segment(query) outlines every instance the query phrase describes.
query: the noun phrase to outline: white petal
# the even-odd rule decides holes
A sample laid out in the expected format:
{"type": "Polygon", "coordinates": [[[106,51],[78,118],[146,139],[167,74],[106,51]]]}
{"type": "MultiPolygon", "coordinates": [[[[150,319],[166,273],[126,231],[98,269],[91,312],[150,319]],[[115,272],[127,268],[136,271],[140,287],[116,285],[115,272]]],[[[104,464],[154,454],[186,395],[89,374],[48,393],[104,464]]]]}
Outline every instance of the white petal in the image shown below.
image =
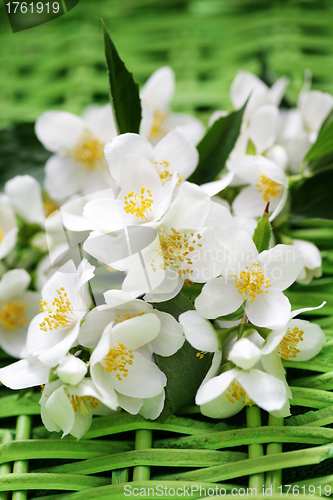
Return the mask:
{"type": "Polygon", "coordinates": [[[226,283],[224,278],[216,278],[206,284],[203,288],[201,293],[195,301],[195,307],[201,316],[212,319],[229,314],[237,310],[243,304],[243,297],[233,283],[226,283]]]}
{"type": "Polygon", "coordinates": [[[207,183],[200,185],[201,189],[210,196],[213,196],[217,194],[228,186],[232,181],[235,175],[234,172],[229,171],[219,179],[218,180],[207,183]]]}
{"type": "Polygon", "coordinates": [[[107,325],[114,321],[116,315],[114,311],[104,306],[98,306],[88,313],[83,323],[80,328],[80,330],[78,338],[78,342],[83,346],[91,348],[96,347],[101,337],[103,332],[107,325]]]}
{"type": "Polygon", "coordinates": [[[221,365],[222,357],[222,351],[220,350],[221,351],[216,351],[213,356],[212,363],[204,379],[201,384],[201,386],[203,385],[209,380],[217,375],[221,365]]]}
{"type": "Polygon", "coordinates": [[[230,93],[231,100],[236,109],[241,108],[245,103],[249,96],[251,95],[248,105],[250,109],[254,108],[255,109],[259,103],[264,103],[268,89],[266,85],[256,76],[246,71],[239,71],[231,84],[230,93]]]}
{"type": "Polygon", "coordinates": [[[160,331],[157,337],[151,341],[152,346],[155,353],[163,356],[171,356],[181,348],[185,340],[182,326],[170,314],[157,310],[153,310],[154,314],[158,317],[161,322],[160,331]]]}
{"type": "Polygon", "coordinates": [[[203,137],[205,133],[205,128],[202,122],[197,118],[193,116],[181,113],[169,113],[163,123],[163,128],[167,131],[179,130],[189,142],[195,146],[200,142],[203,137]]]}
{"type": "Polygon", "coordinates": [[[153,162],[153,148],[149,142],[139,135],[131,133],[123,134],[116,137],[110,142],[106,144],[104,151],[105,156],[109,165],[111,174],[118,184],[120,184],[122,165],[123,160],[127,154],[132,154],[142,156],[153,162]]]}
{"type": "Polygon", "coordinates": [[[186,339],[196,350],[207,352],[215,352],[218,348],[218,344],[216,332],[209,321],[205,320],[198,312],[193,310],[182,313],[179,317],[179,323],[183,326],[186,339]]]}
{"type": "Polygon", "coordinates": [[[311,91],[309,92],[305,92],[300,96],[300,100],[299,105],[304,118],[306,124],[309,129],[318,132],[324,120],[331,110],[333,106],[333,98],[330,94],[317,91],[311,91]]]}
{"type": "Polygon", "coordinates": [[[236,414],[242,410],[244,406],[243,404],[243,400],[241,397],[238,401],[232,400],[233,404],[226,396],[227,392],[226,391],[218,397],[207,403],[200,406],[200,412],[204,415],[211,418],[221,419],[228,418],[236,414]]]}
{"type": "Polygon", "coordinates": [[[169,66],[164,66],[155,71],[147,81],[140,92],[140,97],[147,102],[157,110],[166,111],[168,110],[169,106],[175,90],[175,76],[173,71],[169,66]]]}
{"type": "Polygon", "coordinates": [[[50,368],[37,360],[31,363],[24,359],[23,359],[4,368],[0,369],[0,382],[11,389],[19,389],[41,385],[46,383],[48,380],[50,368]]]}
{"type": "Polygon", "coordinates": [[[195,401],[197,405],[202,405],[207,403],[213,400],[223,394],[227,390],[229,386],[239,373],[241,371],[235,367],[234,369],[224,372],[220,375],[213,378],[209,380],[203,385],[199,389],[196,396],[195,401]]]}
{"type": "Polygon", "coordinates": [[[264,200],[261,193],[259,193],[257,186],[248,186],[243,189],[235,198],[232,205],[232,209],[236,216],[246,217],[251,217],[253,218],[262,216],[263,213],[268,202],[264,200]]]}
{"type": "Polygon", "coordinates": [[[299,314],[310,311],[322,308],[326,303],[326,301],[323,301],[319,306],[315,307],[304,308],[292,311],[291,314],[291,318],[293,318],[299,314]]]}
{"type": "Polygon", "coordinates": [[[56,372],[59,377],[65,384],[74,385],[78,385],[87,373],[87,365],[79,358],[75,356],[71,355],[67,355],[60,363],[57,368],[56,372]]]}
{"type": "Polygon", "coordinates": [[[146,419],[151,419],[153,420],[157,418],[163,410],[165,398],[165,391],[163,390],[160,394],[152,398],[147,398],[143,399],[143,403],[142,408],[141,408],[139,413],[146,419]]]}
{"type": "Polygon", "coordinates": [[[119,198],[123,195],[128,195],[132,190],[134,194],[141,193],[142,186],[146,189],[145,198],[147,195],[147,190],[150,189],[154,202],[156,200],[162,187],[162,183],[159,176],[151,162],[142,156],[131,154],[127,154],[123,160],[122,165],[122,169],[120,175],[121,192],[119,198]]]}
{"type": "Polygon", "coordinates": [[[94,136],[98,138],[102,143],[106,143],[110,141],[118,135],[112,108],[110,104],[104,106],[100,106],[92,104],[86,108],[83,113],[83,117],[87,124],[87,126],[94,136]]]}
{"type": "Polygon", "coordinates": [[[67,198],[76,193],[80,190],[82,183],[82,178],[83,172],[80,171],[79,164],[74,162],[71,158],[61,157],[57,155],[53,155],[48,160],[45,166],[45,189],[53,200],[62,200],[67,198]]]}
{"type": "Polygon", "coordinates": [[[249,136],[256,149],[256,154],[261,154],[268,149],[274,144],[276,138],[278,126],[278,120],[279,116],[277,107],[272,105],[267,104],[267,105],[262,106],[253,113],[248,131],[249,136]]]}
{"type": "Polygon", "coordinates": [[[304,260],[304,266],[309,269],[312,270],[316,268],[321,267],[322,263],[321,255],[319,249],[312,243],[307,241],[301,240],[293,240],[292,245],[300,251],[304,260]]]}
{"type": "Polygon", "coordinates": [[[283,327],[288,321],[290,317],[291,307],[289,300],[280,290],[273,289],[269,289],[268,294],[264,293],[257,295],[255,299],[252,303],[248,300],[246,302],[245,311],[251,323],[257,326],[272,329],[278,329],[283,327]]]}
{"type": "Polygon", "coordinates": [[[118,402],[120,407],[122,408],[127,412],[133,415],[134,415],[138,414],[143,404],[143,400],[139,398],[132,397],[126,396],[120,393],[117,393],[118,402]]]}
{"type": "Polygon", "coordinates": [[[142,316],[131,318],[117,325],[112,328],[111,340],[112,344],[117,344],[120,342],[124,344],[128,349],[135,350],[156,338],[160,331],[161,323],[156,314],[152,313],[147,313],[142,316]]]}
{"type": "Polygon", "coordinates": [[[266,340],[261,349],[262,354],[265,355],[270,353],[274,351],[274,350],[279,344],[282,340],[285,335],[287,330],[288,324],[285,325],[285,326],[279,329],[274,329],[268,336],[266,340]]]}
{"type": "Polygon", "coordinates": [[[273,376],[258,370],[252,369],[248,372],[240,372],[237,376],[237,380],[241,385],[251,399],[261,408],[267,411],[272,411],[281,410],[285,404],[287,399],[286,388],[284,382],[273,376]]]}
{"type": "Polygon", "coordinates": [[[246,338],[242,338],[237,341],[231,350],[229,354],[228,359],[234,363],[239,367],[245,370],[252,368],[259,360],[261,356],[261,353],[259,348],[249,340],[246,338]]]}
{"type": "Polygon", "coordinates": [[[168,164],[165,168],[172,174],[176,172],[186,179],[193,173],[197,165],[199,157],[197,149],[177,130],[170,132],[154,147],[154,157],[157,169],[163,168],[163,162],[167,162],[168,164]]]}
{"type": "Polygon", "coordinates": [[[24,269],[12,269],[14,270],[7,271],[2,277],[0,281],[0,303],[5,301],[9,301],[15,298],[22,293],[28,286],[31,280],[29,273],[24,269]]]}
{"type": "Polygon", "coordinates": [[[285,92],[286,88],[290,81],[289,77],[283,76],[275,82],[269,90],[269,102],[277,106],[279,106],[280,103],[285,92]]]}
{"type": "Polygon", "coordinates": [[[116,393],[113,387],[113,380],[109,373],[98,363],[91,366],[91,373],[92,379],[97,388],[98,394],[98,399],[102,401],[105,405],[111,409],[116,410],[119,406],[118,398],[116,393]]]}
{"type": "Polygon", "coordinates": [[[206,218],[209,212],[211,202],[209,196],[205,193],[197,186],[188,182],[186,182],[180,186],[176,199],[172,202],[171,206],[162,220],[161,225],[170,228],[172,227],[177,230],[182,229],[200,229],[203,225],[206,218]]]}
{"type": "Polygon", "coordinates": [[[63,430],[64,435],[70,433],[74,423],[74,411],[65,391],[64,386],[60,386],[46,399],[44,404],[42,407],[42,419],[44,424],[48,430],[55,430],[57,427],[63,430]]]}
{"type": "Polygon", "coordinates": [[[259,256],[258,260],[261,268],[265,275],[265,279],[270,279],[270,284],[276,289],[283,290],[289,287],[296,279],[304,264],[303,258],[300,252],[291,245],[282,245],[280,244],[267,251],[263,251],[259,256]]]}
{"type": "Polygon", "coordinates": [[[12,251],[15,246],[17,240],[18,228],[14,227],[6,233],[2,240],[0,244],[0,259],[4,258],[5,257],[12,251]]]}
{"type": "Polygon", "coordinates": [[[63,111],[46,111],[37,119],[35,127],[35,132],[38,138],[46,149],[53,152],[70,149],[74,146],[80,135],[86,127],[83,119],[71,113],[63,111]]]}
{"type": "Polygon", "coordinates": [[[156,396],[161,393],[166,383],[166,378],[163,372],[160,371],[156,364],[143,357],[140,353],[136,352],[135,351],[134,356],[133,364],[128,367],[128,377],[119,380],[111,373],[115,390],[120,393],[131,397],[144,398],[148,398],[156,396]]]}
{"type": "Polygon", "coordinates": [[[37,223],[42,225],[45,220],[44,209],[41,194],[41,188],[38,182],[32,177],[28,175],[24,175],[20,176],[16,176],[5,184],[5,193],[8,195],[15,210],[18,215],[29,223],[37,223]]]}
{"type": "Polygon", "coordinates": [[[212,201],[210,206],[210,210],[206,219],[204,223],[204,226],[212,227],[217,234],[220,229],[225,226],[234,226],[234,221],[231,215],[229,210],[220,204],[212,201]]]}

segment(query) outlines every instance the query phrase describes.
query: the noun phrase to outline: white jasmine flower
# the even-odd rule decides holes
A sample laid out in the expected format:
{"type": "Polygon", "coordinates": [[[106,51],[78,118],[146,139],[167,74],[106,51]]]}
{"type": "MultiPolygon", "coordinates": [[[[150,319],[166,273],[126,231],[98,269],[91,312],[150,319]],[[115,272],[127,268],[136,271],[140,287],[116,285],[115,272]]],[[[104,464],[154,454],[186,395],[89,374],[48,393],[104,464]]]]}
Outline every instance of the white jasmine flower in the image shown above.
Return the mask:
{"type": "Polygon", "coordinates": [[[272,161],[262,156],[245,155],[231,158],[227,164],[229,170],[235,173],[244,182],[250,185],[242,190],[236,197],[233,203],[232,208],[236,216],[257,217],[261,216],[264,211],[267,202],[270,202],[270,207],[273,213],[270,218],[271,221],[278,215],[286,203],[288,192],[288,181],[286,176],[282,169],[272,161]]]}
{"type": "Polygon", "coordinates": [[[23,269],[15,269],[7,272],[3,275],[0,281],[0,347],[14,357],[19,358],[25,357],[27,331],[29,323],[36,315],[39,311],[39,307],[40,293],[26,290],[31,280],[30,275],[23,269]]]}
{"type": "Polygon", "coordinates": [[[110,104],[102,107],[94,106],[89,108],[82,118],[70,113],[62,111],[48,111],[44,113],[37,119],[35,130],[38,138],[46,149],[54,153],[47,162],[46,169],[45,187],[52,199],[63,200],[76,193],[88,194],[110,187],[116,187],[107,167],[103,151],[105,144],[117,135],[110,104]]]}
{"type": "Polygon", "coordinates": [[[104,293],[106,305],[102,305],[95,308],[88,314],[80,329],[79,340],[80,344],[90,348],[97,345],[105,328],[111,323],[116,325],[135,317],[140,317],[147,314],[154,314],[160,321],[160,329],[158,335],[149,343],[153,352],[162,356],[171,356],[182,347],[185,340],[182,327],[170,314],[153,309],[152,305],[140,300],[133,300],[132,296],[120,290],[110,290],[104,293]]]}
{"type": "Polygon", "coordinates": [[[261,351],[263,355],[268,354],[274,351],[285,360],[306,361],[317,355],[321,350],[326,340],[325,335],[319,325],[305,320],[294,319],[297,315],[307,311],[318,309],[324,306],[326,302],[323,302],[320,306],[312,308],[307,308],[294,311],[290,314],[290,319],[283,328],[275,329],[268,335],[267,339],[263,345],[261,351]]]}
{"type": "Polygon", "coordinates": [[[204,126],[199,120],[191,116],[184,114],[170,112],[170,105],[175,89],[175,76],[173,70],[169,67],[165,66],[160,68],[152,74],[143,87],[140,93],[143,115],[140,130],[140,134],[150,140],[154,144],[166,135],[170,131],[178,127],[193,144],[197,144],[204,135],[204,126]]]}
{"type": "Polygon", "coordinates": [[[200,409],[203,414],[212,418],[227,418],[237,413],[246,405],[251,406],[255,404],[269,412],[277,411],[282,409],[286,403],[287,399],[287,391],[284,381],[261,370],[255,368],[251,368],[244,370],[236,367],[212,378],[202,385],[199,389],[196,396],[196,404],[200,405],[200,409]]]}
{"type": "Polygon", "coordinates": [[[0,369],[0,382],[7,387],[14,390],[37,386],[47,383],[49,379],[50,367],[44,364],[34,357],[32,360],[23,359],[0,369]]]}
{"type": "Polygon", "coordinates": [[[8,197],[0,194],[0,259],[4,258],[9,254],[16,244],[18,229],[16,220],[13,208],[8,197]]]}
{"type": "Polygon", "coordinates": [[[288,77],[283,77],[276,81],[270,89],[265,83],[256,76],[246,71],[239,71],[231,84],[230,93],[231,101],[236,109],[240,109],[249,98],[244,115],[244,119],[248,119],[261,105],[268,104],[279,105],[289,81],[288,77]]]}
{"type": "Polygon", "coordinates": [[[59,269],[42,288],[41,312],[31,322],[28,330],[27,345],[27,359],[37,358],[46,365],[53,367],[60,363],[70,348],[76,344],[81,321],[89,310],[91,299],[88,290],[87,281],[93,277],[93,267],[84,259],[76,271],[74,263],[70,261],[59,269]]]}
{"type": "Polygon", "coordinates": [[[109,199],[97,199],[91,201],[85,206],[83,216],[103,233],[110,233],[118,230],[122,230],[127,226],[145,225],[154,226],[160,220],[167,210],[171,202],[174,187],[177,181],[175,176],[172,182],[168,182],[163,186],[161,179],[152,164],[145,157],[131,154],[126,156],[123,161],[120,176],[120,184],[121,190],[116,200],[109,199]]]}
{"type": "Polygon", "coordinates": [[[111,324],[106,327],[100,340],[90,359],[90,368],[92,379],[96,386],[101,401],[110,408],[115,409],[118,405],[122,406],[126,405],[126,410],[136,414],[142,406],[142,401],[135,401],[157,396],[161,394],[166,383],[166,377],[152,361],[141,354],[138,350],[145,346],[158,336],[161,326],[160,321],[155,314],[148,313],[126,320],[119,324],[111,324]],[[134,399],[131,405],[127,400],[122,400],[123,396],[134,399]]]}
{"type": "Polygon", "coordinates": [[[203,317],[213,319],[229,314],[235,311],[244,303],[245,312],[251,323],[255,325],[270,328],[279,328],[286,324],[289,318],[291,308],[289,300],[283,293],[296,279],[303,265],[303,260],[299,251],[289,245],[278,245],[267,251],[263,251],[258,255],[256,248],[248,233],[239,229],[229,228],[221,231],[219,238],[228,242],[229,260],[222,269],[222,277],[216,278],[208,282],[203,288],[201,293],[195,301],[195,307],[203,317]]]}
{"type": "Polygon", "coordinates": [[[312,243],[307,241],[301,240],[293,240],[292,245],[300,251],[304,260],[304,266],[296,280],[298,283],[305,284],[309,284],[313,278],[318,278],[322,276],[322,260],[320,252],[318,248],[312,243]]]}
{"type": "Polygon", "coordinates": [[[123,164],[127,155],[136,155],[144,157],[153,165],[160,177],[163,185],[167,182],[171,180],[173,175],[177,174],[180,182],[187,179],[194,171],[198,162],[198,152],[194,145],[187,139],[179,129],[175,129],[174,131],[170,132],[153,147],[148,140],[139,135],[131,133],[124,134],[117,137],[107,144],[104,151],[107,159],[112,177],[121,185],[123,164]]]}
{"type": "Polygon", "coordinates": [[[79,439],[85,434],[90,427],[93,414],[106,414],[111,413],[109,409],[104,407],[98,398],[98,394],[94,385],[90,379],[84,379],[78,384],[73,386],[64,384],[59,378],[57,380],[47,383],[43,389],[42,396],[40,401],[41,407],[41,416],[44,426],[51,432],[56,432],[63,431],[63,436],[70,434],[79,439]]]}

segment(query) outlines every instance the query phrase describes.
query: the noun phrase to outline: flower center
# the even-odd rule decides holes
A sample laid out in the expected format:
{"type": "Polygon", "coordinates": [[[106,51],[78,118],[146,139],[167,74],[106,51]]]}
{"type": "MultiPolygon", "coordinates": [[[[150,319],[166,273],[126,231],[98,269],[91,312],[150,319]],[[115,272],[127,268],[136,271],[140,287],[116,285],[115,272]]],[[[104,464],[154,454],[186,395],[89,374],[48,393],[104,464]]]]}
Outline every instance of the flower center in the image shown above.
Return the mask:
{"type": "Polygon", "coordinates": [[[17,300],[13,301],[8,301],[0,310],[0,324],[4,330],[11,330],[23,327],[28,321],[26,314],[27,306],[24,302],[17,300]]]}
{"type": "Polygon", "coordinates": [[[43,204],[45,216],[46,218],[50,216],[51,214],[57,210],[58,210],[59,206],[49,199],[47,199],[43,201],[43,204]]]}
{"type": "Polygon", "coordinates": [[[233,275],[235,284],[240,294],[243,294],[243,300],[249,298],[251,303],[256,299],[257,295],[263,292],[268,293],[268,288],[271,287],[270,279],[265,279],[265,276],[260,267],[258,262],[253,262],[250,271],[248,267],[249,266],[245,266],[245,271],[240,271],[239,275],[237,280],[235,274],[233,275]]]}
{"type": "Polygon", "coordinates": [[[151,191],[142,187],[140,193],[136,193],[135,195],[133,191],[124,196],[124,209],[127,214],[131,214],[137,217],[145,220],[149,220],[151,216],[152,212],[152,206],[154,202],[153,200],[151,191]],[[147,195],[144,194],[147,190],[147,195]]]}
{"type": "Polygon", "coordinates": [[[81,415],[84,415],[89,413],[88,409],[93,410],[98,407],[102,407],[102,405],[98,399],[91,396],[80,396],[67,394],[68,397],[75,412],[80,411],[81,415]]]}
{"type": "Polygon", "coordinates": [[[155,109],[154,108],[153,121],[152,127],[150,133],[150,137],[154,139],[162,138],[166,133],[166,131],[163,126],[165,121],[168,117],[168,113],[166,112],[161,112],[155,109]]]}
{"type": "Polygon", "coordinates": [[[2,228],[0,226],[0,243],[1,243],[4,237],[4,232],[2,228]]]}
{"type": "MultiPolygon", "coordinates": [[[[171,228],[171,233],[164,234],[164,228],[162,227],[159,234],[160,245],[160,249],[158,250],[159,256],[163,256],[164,262],[160,264],[161,269],[165,270],[166,267],[173,266],[181,276],[187,273],[191,274],[194,271],[188,268],[182,268],[193,264],[190,255],[195,249],[195,244],[198,248],[203,246],[198,242],[201,238],[201,236],[198,232],[195,236],[194,233],[186,234],[188,233],[180,233],[173,228],[171,228]]],[[[156,269],[153,258],[151,263],[154,273],[156,269]]]]}
{"type": "Polygon", "coordinates": [[[64,287],[62,287],[58,290],[56,290],[59,297],[55,297],[51,305],[50,305],[45,301],[40,300],[40,312],[48,312],[48,316],[44,318],[43,322],[39,325],[41,330],[46,331],[56,329],[60,327],[65,327],[70,324],[73,324],[76,320],[73,311],[73,306],[68,298],[64,287]]]}
{"type": "Polygon", "coordinates": [[[94,137],[92,133],[88,131],[84,131],[80,138],[78,140],[76,144],[73,152],[75,160],[80,163],[83,164],[86,169],[91,170],[102,169],[106,167],[105,161],[101,162],[101,160],[104,160],[104,144],[94,137]]]}
{"type": "Polygon", "coordinates": [[[278,346],[277,345],[276,351],[283,359],[287,360],[295,357],[301,351],[297,347],[298,343],[303,340],[304,331],[299,329],[296,327],[291,330],[289,327],[287,330],[287,332],[278,346]]]}
{"type": "Polygon", "coordinates": [[[249,405],[250,407],[255,403],[249,398],[247,394],[242,387],[237,381],[233,381],[228,388],[226,394],[226,398],[233,404],[243,398],[243,402],[242,400],[243,405],[249,405]]]}
{"type": "Polygon", "coordinates": [[[279,193],[281,191],[282,187],[281,185],[262,174],[258,180],[256,184],[258,188],[259,193],[262,193],[262,197],[264,201],[268,202],[269,201],[271,197],[276,197],[279,193]]]}
{"type": "Polygon", "coordinates": [[[132,350],[128,350],[122,343],[118,343],[117,345],[111,348],[104,360],[102,364],[105,370],[109,373],[114,372],[118,380],[122,380],[122,377],[127,377],[128,373],[127,365],[132,365],[134,357],[132,350]]]}
{"type": "MultiPolygon", "coordinates": [[[[172,179],[172,175],[167,168],[169,165],[168,161],[158,162],[155,161],[156,168],[162,182],[163,186],[172,179]]],[[[177,186],[179,186],[183,179],[183,176],[179,176],[177,186]]]]}
{"type": "Polygon", "coordinates": [[[122,323],[122,322],[132,318],[137,317],[144,315],[144,312],[140,312],[137,314],[129,315],[126,313],[122,315],[121,314],[117,314],[117,318],[115,319],[115,323],[122,323]]]}

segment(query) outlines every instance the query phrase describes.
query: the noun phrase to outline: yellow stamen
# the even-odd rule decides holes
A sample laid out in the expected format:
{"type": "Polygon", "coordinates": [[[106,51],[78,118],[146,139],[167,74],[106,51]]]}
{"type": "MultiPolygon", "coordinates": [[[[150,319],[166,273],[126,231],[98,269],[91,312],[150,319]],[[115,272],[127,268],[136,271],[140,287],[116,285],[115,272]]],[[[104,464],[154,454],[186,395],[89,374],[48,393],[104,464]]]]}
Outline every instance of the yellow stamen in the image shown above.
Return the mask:
{"type": "Polygon", "coordinates": [[[266,176],[262,174],[258,180],[256,184],[258,188],[259,193],[262,193],[262,196],[263,200],[267,202],[270,201],[271,197],[276,197],[282,189],[282,185],[281,185],[274,181],[270,179],[266,176]]]}
{"type": "Polygon", "coordinates": [[[59,208],[59,204],[58,206],[56,203],[49,199],[47,199],[43,201],[43,202],[45,217],[47,217],[49,216],[59,208]]]}
{"type": "Polygon", "coordinates": [[[60,327],[65,327],[70,324],[74,323],[76,319],[73,313],[73,306],[68,298],[66,293],[64,287],[60,287],[62,288],[56,291],[59,297],[55,297],[51,305],[50,305],[45,301],[40,300],[40,312],[48,312],[48,315],[40,325],[40,329],[46,332],[46,331],[56,329],[60,327]]]}
{"type": "Polygon", "coordinates": [[[81,136],[78,140],[75,146],[73,151],[74,159],[78,162],[82,164],[87,170],[100,170],[106,168],[106,162],[104,156],[104,144],[94,137],[90,131],[84,131],[81,136]]]}
{"type": "Polygon", "coordinates": [[[160,139],[166,135],[167,131],[163,128],[164,123],[168,116],[168,112],[161,112],[155,109],[154,108],[153,120],[153,124],[150,133],[150,137],[154,139],[160,139]]]}
{"type": "MultiPolygon", "coordinates": [[[[162,182],[162,185],[164,185],[172,179],[172,175],[168,169],[169,163],[166,161],[161,162],[157,162],[155,161],[156,168],[162,182]]],[[[178,181],[176,185],[179,186],[183,179],[183,176],[179,176],[179,177],[178,181]]]]}
{"type": "Polygon", "coordinates": [[[75,412],[80,411],[81,415],[84,415],[89,413],[89,409],[93,410],[98,407],[102,407],[102,405],[98,399],[91,396],[83,396],[71,395],[67,394],[68,397],[70,401],[75,412]]]}
{"type": "Polygon", "coordinates": [[[130,316],[127,315],[129,314],[123,314],[123,320],[120,314],[117,314],[117,318],[115,319],[115,323],[122,323],[124,321],[132,318],[141,316],[145,314],[144,312],[139,312],[138,314],[134,314],[130,316]]]}
{"type": "Polygon", "coordinates": [[[152,206],[154,202],[153,200],[151,191],[147,188],[147,194],[145,197],[146,188],[142,187],[139,193],[134,194],[133,190],[124,197],[124,209],[127,214],[131,214],[137,217],[146,220],[150,220],[152,213],[152,206]]]}
{"type": "MultiPolygon", "coordinates": [[[[194,265],[190,255],[196,248],[192,245],[203,246],[195,241],[201,239],[201,235],[192,233],[188,235],[185,233],[180,233],[173,228],[171,228],[171,232],[167,234],[164,233],[164,228],[161,228],[159,234],[160,246],[157,251],[159,256],[163,258],[163,263],[159,264],[163,270],[172,265],[180,275],[190,274],[194,271],[187,266],[194,265]],[[186,266],[184,270],[184,265],[186,266]]],[[[156,269],[153,257],[151,264],[150,265],[155,273],[156,269]]]]}
{"type": "Polygon", "coordinates": [[[228,388],[226,393],[226,397],[229,401],[230,403],[235,404],[235,402],[241,400],[239,399],[243,398],[242,403],[243,405],[247,405],[251,407],[251,406],[255,404],[248,396],[244,389],[242,387],[237,381],[233,381],[228,388]]]}
{"type": "Polygon", "coordinates": [[[127,365],[132,365],[134,357],[132,350],[128,350],[122,343],[118,343],[118,344],[111,348],[106,356],[103,361],[102,366],[108,373],[115,372],[115,375],[120,382],[123,377],[127,377],[128,373],[127,365]]]}
{"type": "Polygon", "coordinates": [[[23,327],[29,321],[26,315],[27,306],[24,302],[17,300],[6,302],[1,308],[0,311],[0,326],[5,330],[11,330],[23,327]]]}
{"type": "Polygon", "coordinates": [[[0,226],[0,243],[1,243],[4,237],[4,232],[2,228],[0,226]]]}
{"type": "Polygon", "coordinates": [[[204,355],[203,353],[199,352],[197,352],[196,355],[197,358],[202,359],[203,359],[204,355]]]}
{"type": "MultiPolygon", "coordinates": [[[[234,280],[236,288],[238,288],[239,293],[243,295],[243,300],[249,299],[251,303],[256,299],[257,295],[263,293],[263,291],[268,292],[267,288],[271,287],[270,279],[265,279],[265,276],[260,267],[258,262],[253,262],[250,270],[240,271],[238,278],[238,280],[234,274],[234,280]]],[[[245,269],[248,269],[247,265],[245,269]]]]}
{"type": "Polygon", "coordinates": [[[278,346],[277,345],[276,351],[282,358],[286,360],[296,358],[296,355],[301,351],[297,347],[298,343],[303,340],[304,331],[299,329],[296,327],[291,330],[289,327],[287,330],[287,332],[278,346]]]}

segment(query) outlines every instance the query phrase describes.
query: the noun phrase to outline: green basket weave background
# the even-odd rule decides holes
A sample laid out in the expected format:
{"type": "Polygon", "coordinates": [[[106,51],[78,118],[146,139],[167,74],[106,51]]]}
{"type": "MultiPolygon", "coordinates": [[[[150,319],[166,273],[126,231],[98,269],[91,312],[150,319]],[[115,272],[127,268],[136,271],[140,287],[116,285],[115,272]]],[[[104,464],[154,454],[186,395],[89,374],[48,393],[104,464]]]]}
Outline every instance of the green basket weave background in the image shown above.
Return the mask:
{"type": "Polygon", "coordinates": [[[271,79],[287,74],[292,80],[287,94],[294,100],[302,85],[305,68],[311,70],[314,76],[313,88],[333,92],[333,1],[327,0],[80,0],[79,4],[64,16],[48,23],[19,33],[12,34],[3,3],[0,8],[1,47],[0,62],[1,126],[16,121],[32,121],[46,109],[64,109],[77,113],[92,102],[106,102],[108,98],[100,21],[103,17],[123,59],[141,85],[154,70],[163,65],[171,65],[176,72],[177,90],[174,100],[174,109],[208,116],[213,110],[229,107],[229,86],[239,68],[259,74],[266,63],[271,79]]]}
{"type": "MultiPolygon", "coordinates": [[[[121,56],[138,81],[142,84],[156,68],[169,64],[176,72],[177,88],[173,103],[173,109],[194,114],[206,120],[215,109],[229,108],[229,85],[239,69],[249,70],[272,81],[285,74],[292,78],[286,97],[294,103],[303,82],[305,68],[313,72],[313,87],[333,93],[333,2],[328,0],[150,0],[80,0],[79,4],[65,16],[39,27],[12,34],[2,3],[0,7],[0,68],[1,127],[17,122],[33,121],[46,109],[62,109],[78,113],[91,102],[107,103],[108,97],[100,17],[104,19],[121,56]]],[[[123,483],[134,478],[141,485],[166,484],[161,474],[178,474],[177,486],[199,482],[208,487],[219,481],[230,491],[234,484],[247,485],[247,480],[238,471],[237,461],[248,459],[245,411],[235,418],[221,423],[195,415],[171,417],[164,425],[124,414],[95,419],[92,427],[82,441],[49,433],[41,426],[39,400],[40,395],[31,390],[19,395],[2,387],[0,391],[0,441],[0,499],[24,500],[30,498],[87,500],[123,498],[123,483]],[[143,451],[150,439],[152,450],[143,451]],[[186,468],[173,467],[181,460],[186,468]],[[152,481],[148,483],[150,465],[152,481]]],[[[302,485],[310,477],[310,484],[333,484],[333,430],[330,426],[333,421],[333,356],[327,361],[333,339],[332,319],[327,317],[317,321],[325,330],[329,343],[313,363],[312,371],[323,374],[315,378],[304,363],[298,365],[299,372],[290,369],[289,378],[294,386],[293,417],[286,421],[286,429],[276,428],[276,445],[271,445],[270,454],[282,451],[279,443],[285,443],[279,464],[284,470],[282,482],[302,485]],[[289,469],[289,461],[296,453],[300,467],[289,469]]],[[[326,278],[308,287],[309,304],[293,304],[294,308],[316,304],[333,297],[333,263],[325,261],[326,278]],[[320,289],[324,282],[332,287],[329,296],[320,289]]],[[[270,457],[249,458],[248,473],[257,474],[270,470],[270,457]]],[[[258,430],[264,444],[268,441],[266,430],[267,416],[262,412],[262,428],[258,430]]],[[[10,361],[3,353],[0,360],[2,366],[10,361]]],[[[299,230],[299,237],[307,237],[305,228],[299,230]]],[[[324,314],[333,315],[331,304],[324,314]]]]}

